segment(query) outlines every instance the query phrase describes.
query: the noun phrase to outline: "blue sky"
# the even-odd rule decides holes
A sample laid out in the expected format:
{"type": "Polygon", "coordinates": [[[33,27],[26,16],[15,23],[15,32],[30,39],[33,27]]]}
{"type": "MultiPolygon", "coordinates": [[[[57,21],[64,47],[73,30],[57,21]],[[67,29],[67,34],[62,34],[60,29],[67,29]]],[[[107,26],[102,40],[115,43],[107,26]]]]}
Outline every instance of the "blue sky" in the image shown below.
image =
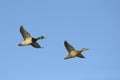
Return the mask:
{"type": "Polygon", "coordinates": [[[0,32],[1,36],[0,43],[1,41],[0,60],[0,80],[120,80],[120,62],[119,64],[120,58],[120,18],[120,0],[18,0],[0,0],[0,25],[1,27],[0,32]],[[43,35],[47,37],[47,39],[37,41],[45,48],[37,49],[30,46],[20,47],[17,45],[24,40],[23,39],[19,31],[20,25],[24,26],[26,30],[30,32],[32,36],[37,37],[43,35]],[[63,43],[66,40],[71,44],[78,50],[84,47],[89,48],[89,50],[82,53],[86,58],[82,59],[77,57],[69,60],[64,60],[64,58],[68,53],[65,48],[63,43]]]}

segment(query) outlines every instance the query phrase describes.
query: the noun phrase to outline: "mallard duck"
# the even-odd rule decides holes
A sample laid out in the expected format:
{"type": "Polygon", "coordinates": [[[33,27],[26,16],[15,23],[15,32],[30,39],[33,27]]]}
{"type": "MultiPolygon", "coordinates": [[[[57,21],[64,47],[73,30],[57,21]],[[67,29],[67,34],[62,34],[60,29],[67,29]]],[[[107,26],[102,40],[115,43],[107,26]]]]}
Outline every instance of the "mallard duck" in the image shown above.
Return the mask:
{"type": "Polygon", "coordinates": [[[81,49],[83,50],[79,50],[73,49],[75,48],[66,41],[64,41],[64,44],[69,54],[63,59],[67,59],[76,57],[85,58],[81,53],[84,51],[89,50],[86,48],[81,49]]]}
{"type": "Polygon", "coordinates": [[[20,31],[24,39],[24,41],[17,45],[20,46],[25,46],[30,45],[36,48],[41,48],[41,47],[36,41],[40,39],[45,39],[47,37],[41,36],[37,38],[35,38],[31,37],[30,33],[27,32],[21,24],[20,29],[20,31]]]}

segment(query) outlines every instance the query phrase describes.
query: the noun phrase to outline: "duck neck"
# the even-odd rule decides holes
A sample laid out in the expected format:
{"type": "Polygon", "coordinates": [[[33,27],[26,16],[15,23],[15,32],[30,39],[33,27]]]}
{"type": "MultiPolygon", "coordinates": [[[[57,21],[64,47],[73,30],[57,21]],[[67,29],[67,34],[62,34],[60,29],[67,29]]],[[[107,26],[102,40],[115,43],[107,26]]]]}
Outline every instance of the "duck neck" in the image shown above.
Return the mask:
{"type": "Polygon", "coordinates": [[[32,42],[36,42],[38,40],[36,38],[32,38],[32,42]]]}
{"type": "Polygon", "coordinates": [[[78,51],[80,52],[80,53],[84,51],[84,49],[78,51]]]}
{"type": "Polygon", "coordinates": [[[32,38],[32,41],[35,42],[41,38],[32,38]]]}
{"type": "Polygon", "coordinates": [[[80,51],[83,52],[85,50],[83,49],[80,51]]]}
{"type": "Polygon", "coordinates": [[[43,39],[44,39],[44,38],[40,36],[41,37],[33,38],[32,37],[32,41],[35,42],[38,40],[43,39]]]}

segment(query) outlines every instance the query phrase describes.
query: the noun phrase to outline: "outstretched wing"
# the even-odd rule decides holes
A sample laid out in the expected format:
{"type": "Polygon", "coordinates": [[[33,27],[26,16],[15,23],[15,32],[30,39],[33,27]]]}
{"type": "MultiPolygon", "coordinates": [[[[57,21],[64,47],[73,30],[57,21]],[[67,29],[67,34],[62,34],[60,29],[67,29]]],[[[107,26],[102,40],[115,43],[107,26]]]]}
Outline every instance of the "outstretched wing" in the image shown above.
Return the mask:
{"type": "Polygon", "coordinates": [[[64,44],[66,48],[69,53],[74,50],[75,50],[73,46],[71,45],[66,41],[64,41],[64,44]]]}
{"type": "Polygon", "coordinates": [[[84,58],[85,58],[82,54],[78,54],[77,57],[84,58]]]}
{"type": "Polygon", "coordinates": [[[21,26],[20,29],[20,31],[25,41],[26,38],[28,38],[32,36],[25,30],[23,26],[21,26]]]}
{"type": "Polygon", "coordinates": [[[37,42],[33,42],[31,45],[36,48],[41,48],[41,47],[37,42]]]}

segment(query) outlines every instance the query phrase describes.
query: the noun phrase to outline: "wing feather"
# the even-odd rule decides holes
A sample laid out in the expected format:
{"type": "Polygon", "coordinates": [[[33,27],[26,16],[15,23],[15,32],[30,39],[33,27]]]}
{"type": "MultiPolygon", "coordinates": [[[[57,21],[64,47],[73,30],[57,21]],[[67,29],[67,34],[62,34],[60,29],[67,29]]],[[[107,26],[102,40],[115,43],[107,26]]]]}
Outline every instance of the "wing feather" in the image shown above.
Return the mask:
{"type": "Polygon", "coordinates": [[[37,42],[33,42],[31,45],[36,48],[41,48],[41,47],[37,42]]]}
{"type": "Polygon", "coordinates": [[[69,53],[74,50],[75,50],[73,46],[71,45],[66,41],[64,41],[64,44],[66,48],[69,53]]]}
{"type": "Polygon", "coordinates": [[[84,58],[85,58],[82,54],[78,54],[77,57],[84,58]]]}
{"type": "Polygon", "coordinates": [[[27,38],[31,37],[30,33],[29,33],[25,30],[23,26],[21,26],[20,29],[20,31],[25,41],[26,37],[27,38]]]}

